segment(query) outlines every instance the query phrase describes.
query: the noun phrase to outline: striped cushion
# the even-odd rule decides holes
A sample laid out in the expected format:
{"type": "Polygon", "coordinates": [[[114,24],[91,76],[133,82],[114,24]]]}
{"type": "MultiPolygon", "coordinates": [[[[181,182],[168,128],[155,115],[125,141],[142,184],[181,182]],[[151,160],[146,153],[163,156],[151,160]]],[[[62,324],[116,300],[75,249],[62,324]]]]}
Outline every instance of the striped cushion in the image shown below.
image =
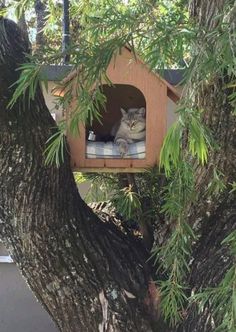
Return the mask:
{"type": "MultiPolygon", "coordinates": [[[[118,148],[118,147],[115,143],[111,142],[97,142],[87,141],[86,154],[86,158],[90,158],[94,159],[101,158],[113,158],[117,159],[121,158],[118,148]]],[[[129,149],[128,154],[124,157],[126,158],[139,159],[144,159],[145,157],[145,141],[142,141],[138,142],[129,144],[129,149]]]]}

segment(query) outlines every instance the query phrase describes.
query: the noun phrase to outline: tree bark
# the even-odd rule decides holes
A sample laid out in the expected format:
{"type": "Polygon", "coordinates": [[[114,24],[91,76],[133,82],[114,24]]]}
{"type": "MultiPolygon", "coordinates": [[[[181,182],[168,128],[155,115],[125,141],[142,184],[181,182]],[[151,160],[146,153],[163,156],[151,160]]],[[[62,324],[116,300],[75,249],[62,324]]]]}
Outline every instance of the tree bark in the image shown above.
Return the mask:
{"type": "MultiPolygon", "coordinates": [[[[208,162],[206,166],[194,165],[198,193],[198,197],[195,203],[188,207],[187,215],[189,223],[196,227],[200,236],[193,249],[193,257],[191,257],[190,272],[186,279],[188,279],[189,289],[189,295],[207,287],[213,287],[218,286],[227,271],[235,262],[227,247],[222,245],[222,241],[236,228],[236,193],[232,191],[230,184],[236,181],[236,161],[235,157],[236,153],[236,118],[233,113],[233,108],[229,101],[229,94],[233,92],[225,88],[229,79],[225,73],[221,77],[215,76],[214,80],[210,82],[202,84],[195,92],[195,101],[196,109],[204,109],[203,121],[211,131],[211,132],[219,148],[210,154],[208,162]],[[214,168],[216,168],[224,174],[224,183],[226,183],[226,187],[223,192],[217,195],[208,191],[208,187],[211,180],[214,168]]],[[[207,1],[209,0],[192,0],[190,3],[190,13],[200,27],[199,38],[201,42],[201,31],[205,30],[210,31],[215,28],[218,23],[216,17],[222,14],[225,1],[221,0],[207,1]]],[[[184,322],[174,331],[183,332],[210,332],[215,329],[215,318],[208,302],[200,312],[195,302],[189,306],[184,314],[184,322]]],[[[211,48],[214,49],[214,43],[211,48]]]]}
{"type": "MultiPolygon", "coordinates": [[[[45,166],[43,155],[46,141],[53,131],[54,123],[45,105],[40,91],[37,91],[36,98],[29,106],[21,100],[10,110],[6,107],[13,93],[13,88],[9,88],[18,78],[17,66],[25,61],[23,53],[27,48],[27,44],[14,23],[1,18],[0,23],[0,186],[1,190],[0,213],[0,231],[15,260],[32,289],[63,332],[85,331],[155,331],[156,327],[152,324],[158,300],[158,294],[151,281],[150,271],[145,263],[147,256],[145,249],[134,239],[121,233],[113,224],[101,222],[80,198],[70,169],[68,155],[65,162],[59,169],[45,166]]],[[[210,129],[219,146],[218,150],[210,154],[208,163],[205,167],[193,164],[195,170],[198,196],[196,201],[187,208],[188,222],[198,229],[199,238],[195,244],[190,264],[190,273],[186,277],[189,283],[189,294],[203,287],[218,285],[232,262],[228,249],[221,245],[222,240],[236,227],[236,211],[235,194],[228,185],[220,195],[209,194],[208,187],[215,166],[223,173],[226,184],[236,181],[236,118],[232,113],[232,108],[228,99],[229,92],[225,87],[227,77],[215,77],[214,81],[201,86],[195,93],[196,108],[204,108],[204,121],[210,129]]],[[[202,314],[198,313],[196,306],[192,303],[183,314],[185,321],[174,331],[209,332],[213,330],[214,320],[210,307],[206,306],[202,314]]],[[[192,16],[201,27],[212,29],[216,23],[214,16],[222,12],[224,1],[192,0],[190,6],[192,16]]],[[[163,327],[156,330],[163,332],[163,327]]]]}
{"type": "Polygon", "coordinates": [[[133,238],[122,233],[114,224],[102,222],[80,198],[69,164],[69,157],[65,155],[65,163],[58,168],[45,166],[43,153],[45,148],[45,143],[55,130],[55,123],[46,107],[40,90],[38,89],[35,98],[29,103],[21,97],[10,110],[7,106],[15,87],[11,85],[18,79],[19,73],[16,68],[25,61],[25,54],[28,50],[27,42],[16,24],[0,17],[0,188],[1,192],[0,211],[0,233],[14,260],[33,291],[49,313],[61,331],[65,332],[90,331],[156,331],[153,317],[157,317],[158,292],[151,280],[150,272],[146,263],[147,253],[140,243],[133,238]]]}
{"type": "MultiPolygon", "coordinates": [[[[194,248],[193,257],[193,261],[191,265],[191,270],[188,281],[189,287],[189,295],[193,292],[195,293],[205,288],[218,286],[221,281],[224,277],[226,272],[233,264],[233,259],[229,252],[228,246],[223,246],[221,242],[236,228],[236,195],[231,195],[230,197],[226,197],[220,206],[210,218],[203,223],[201,231],[202,234],[200,239],[194,248]]],[[[212,314],[212,308],[208,302],[200,312],[197,303],[192,303],[187,309],[185,314],[183,323],[177,328],[177,332],[211,332],[217,327],[216,322],[217,317],[212,314]]]]}
{"type": "Polygon", "coordinates": [[[36,51],[39,52],[45,45],[46,41],[43,30],[46,22],[46,17],[47,13],[45,1],[43,0],[35,0],[34,3],[35,10],[37,22],[36,43],[36,51]]]}

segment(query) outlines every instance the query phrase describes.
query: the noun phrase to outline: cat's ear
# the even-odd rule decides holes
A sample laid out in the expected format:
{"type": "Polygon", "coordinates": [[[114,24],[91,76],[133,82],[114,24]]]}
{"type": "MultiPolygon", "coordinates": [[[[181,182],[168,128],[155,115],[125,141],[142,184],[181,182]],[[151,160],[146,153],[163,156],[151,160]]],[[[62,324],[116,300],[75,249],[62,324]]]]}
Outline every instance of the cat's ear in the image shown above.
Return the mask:
{"type": "Polygon", "coordinates": [[[144,117],[146,112],[145,108],[143,107],[138,109],[138,114],[144,117]]]}
{"type": "Polygon", "coordinates": [[[126,110],[125,110],[122,108],[120,108],[122,115],[123,116],[125,116],[127,114],[126,110]]]}

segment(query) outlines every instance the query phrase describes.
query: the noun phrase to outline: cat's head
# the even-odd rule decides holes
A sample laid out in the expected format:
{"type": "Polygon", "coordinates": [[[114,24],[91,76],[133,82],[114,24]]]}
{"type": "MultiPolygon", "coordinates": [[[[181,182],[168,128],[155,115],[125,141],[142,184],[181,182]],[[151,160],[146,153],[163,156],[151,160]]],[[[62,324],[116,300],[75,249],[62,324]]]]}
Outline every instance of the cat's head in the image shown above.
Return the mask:
{"type": "Polygon", "coordinates": [[[127,111],[122,108],[121,109],[122,116],[121,121],[124,126],[128,129],[132,131],[140,131],[144,130],[146,125],[145,114],[146,112],[144,107],[140,107],[142,108],[131,108],[127,110],[127,111]]]}

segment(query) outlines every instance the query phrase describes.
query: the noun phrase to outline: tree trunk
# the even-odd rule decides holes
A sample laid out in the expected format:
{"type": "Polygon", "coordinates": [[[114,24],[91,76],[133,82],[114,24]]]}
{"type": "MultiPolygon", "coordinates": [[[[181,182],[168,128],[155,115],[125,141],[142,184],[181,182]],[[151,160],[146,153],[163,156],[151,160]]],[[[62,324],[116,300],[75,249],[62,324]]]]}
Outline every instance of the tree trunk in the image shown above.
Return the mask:
{"type": "Polygon", "coordinates": [[[47,14],[45,1],[43,0],[35,0],[34,3],[35,10],[37,22],[36,42],[36,51],[38,52],[44,47],[46,42],[45,37],[43,31],[46,21],[46,16],[47,14]]]}
{"type": "Polygon", "coordinates": [[[52,135],[55,123],[46,107],[40,90],[38,89],[34,100],[29,104],[27,100],[19,99],[12,109],[8,109],[8,103],[12,96],[14,88],[10,86],[18,79],[19,72],[15,69],[26,60],[24,54],[27,50],[27,43],[16,24],[0,17],[0,186],[1,190],[0,213],[0,233],[13,258],[33,291],[52,317],[61,331],[65,332],[124,331],[156,331],[152,317],[158,317],[157,309],[158,293],[151,280],[150,273],[146,263],[147,255],[141,244],[131,237],[124,234],[111,223],[103,223],[80,198],[70,167],[68,155],[64,163],[60,168],[45,166],[43,154],[46,140],[52,135]]]}
{"type": "MultiPolygon", "coordinates": [[[[205,288],[218,286],[225,275],[226,271],[232,266],[233,262],[232,256],[230,256],[228,248],[220,243],[236,228],[236,199],[235,195],[232,197],[226,197],[220,206],[210,218],[203,223],[201,231],[202,235],[195,248],[193,255],[193,261],[191,265],[191,270],[189,278],[189,295],[193,292],[195,293],[205,288]]],[[[194,303],[188,307],[184,317],[183,323],[177,328],[177,332],[211,332],[217,327],[214,320],[218,318],[213,315],[209,302],[203,308],[199,313],[199,307],[194,303]]]]}
{"type": "MultiPolygon", "coordinates": [[[[7,88],[19,77],[15,68],[25,60],[23,54],[27,47],[18,29],[12,22],[0,19],[0,185],[1,191],[0,214],[0,231],[15,260],[32,289],[63,332],[85,331],[155,331],[150,313],[155,314],[158,297],[157,291],[153,286],[148,268],[145,263],[147,256],[144,248],[130,237],[123,234],[111,223],[104,224],[92,212],[80,198],[70,170],[68,156],[65,162],[59,169],[45,166],[43,156],[45,142],[52,133],[52,129],[55,125],[46,108],[40,91],[37,92],[35,100],[29,105],[20,100],[11,111],[7,109],[7,104],[13,93],[13,88],[7,88]]],[[[222,247],[221,242],[236,226],[236,205],[235,195],[229,186],[218,196],[210,195],[207,190],[214,166],[222,172],[226,183],[236,182],[236,118],[232,113],[232,108],[228,100],[229,91],[224,87],[228,77],[215,77],[214,82],[201,87],[196,92],[196,107],[205,109],[204,120],[211,130],[219,146],[219,150],[211,153],[208,164],[204,166],[194,165],[198,192],[197,200],[188,209],[187,213],[189,222],[198,228],[200,237],[194,247],[188,279],[190,287],[189,292],[198,290],[202,287],[218,285],[233,260],[226,247],[222,247]]],[[[214,16],[222,12],[223,0],[191,0],[190,7],[192,16],[203,28],[212,29],[216,23],[214,16]]],[[[174,331],[183,332],[212,331],[214,320],[210,308],[206,306],[202,314],[198,314],[197,307],[193,303],[184,314],[184,322],[174,331]]]]}
{"type": "MultiPolygon", "coordinates": [[[[222,77],[216,76],[213,82],[202,84],[195,92],[196,109],[204,109],[203,119],[205,123],[211,131],[219,147],[219,149],[211,153],[209,160],[206,166],[194,166],[195,170],[198,195],[197,201],[189,207],[187,212],[189,223],[196,226],[201,237],[194,246],[193,256],[190,265],[191,269],[188,277],[189,287],[189,295],[207,287],[214,287],[219,285],[225,275],[226,271],[232,266],[234,259],[231,255],[227,246],[223,246],[222,242],[232,231],[236,229],[236,193],[232,191],[230,184],[236,181],[236,161],[235,157],[236,153],[236,118],[233,112],[233,108],[229,101],[229,94],[232,92],[225,88],[228,81],[228,76],[223,74],[222,77]],[[217,195],[209,193],[208,187],[211,180],[214,168],[216,168],[224,174],[224,182],[227,184],[225,189],[222,193],[217,195]]],[[[210,31],[215,28],[218,23],[216,17],[223,13],[224,0],[216,0],[212,1],[204,0],[192,0],[190,3],[190,13],[200,27],[199,31],[199,40],[203,41],[202,31],[210,31]]],[[[208,332],[212,331],[216,328],[215,321],[210,305],[207,302],[199,314],[199,309],[194,303],[188,307],[184,317],[184,321],[177,329],[178,332],[208,332]]],[[[214,42],[211,48],[214,49],[214,42]]],[[[193,79],[197,80],[197,76],[193,79]]]]}

